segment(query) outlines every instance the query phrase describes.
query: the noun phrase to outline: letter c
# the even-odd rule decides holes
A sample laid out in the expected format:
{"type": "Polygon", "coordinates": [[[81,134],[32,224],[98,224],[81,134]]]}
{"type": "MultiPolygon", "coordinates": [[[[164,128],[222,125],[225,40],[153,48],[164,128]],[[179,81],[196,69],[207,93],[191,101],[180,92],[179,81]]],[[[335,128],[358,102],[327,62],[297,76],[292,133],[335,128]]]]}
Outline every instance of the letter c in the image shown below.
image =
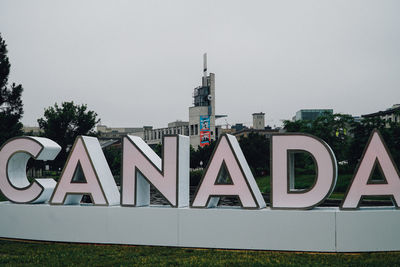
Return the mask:
{"type": "Polygon", "coordinates": [[[56,182],[52,179],[35,179],[32,183],[27,179],[26,172],[26,167],[29,159],[32,157],[37,160],[53,160],[61,150],[61,147],[53,141],[46,138],[25,136],[27,137],[19,137],[8,140],[0,149],[0,190],[6,198],[15,203],[35,203],[46,202],[49,198],[54,189],[56,182]]]}

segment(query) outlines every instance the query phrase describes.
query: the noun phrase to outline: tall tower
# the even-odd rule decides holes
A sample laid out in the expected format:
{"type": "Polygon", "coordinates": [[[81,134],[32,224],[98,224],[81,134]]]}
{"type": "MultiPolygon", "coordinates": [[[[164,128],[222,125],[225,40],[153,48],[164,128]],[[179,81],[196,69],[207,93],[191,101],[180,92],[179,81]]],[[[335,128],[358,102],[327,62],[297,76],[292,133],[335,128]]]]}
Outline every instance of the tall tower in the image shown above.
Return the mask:
{"type": "Polygon", "coordinates": [[[210,141],[216,139],[215,120],[215,74],[211,73],[207,76],[207,55],[206,52],[203,56],[203,71],[202,84],[194,89],[193,94],[193,106],[189,108],[189,125],[190,143],[196,150],[199,145],[204,146],[209,145],[210,141]]]}
{"type": "Polygon", "coordinates": [[[265,113],[261,112],[259,113],[253,113],[253,129],[260,130],[264,130],[265,128],[265,113]]]}

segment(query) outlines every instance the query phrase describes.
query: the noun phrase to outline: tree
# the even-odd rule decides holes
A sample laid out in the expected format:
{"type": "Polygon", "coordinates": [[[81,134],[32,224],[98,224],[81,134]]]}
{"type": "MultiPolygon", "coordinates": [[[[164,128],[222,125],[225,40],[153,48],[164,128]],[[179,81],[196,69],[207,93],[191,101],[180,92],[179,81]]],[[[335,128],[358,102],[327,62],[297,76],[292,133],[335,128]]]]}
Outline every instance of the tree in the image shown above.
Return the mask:
{"type": "Polygon", "coordinates": [[[318,117],[317,119],[312,122],[311,133],[325,141],[333,150],[338,161],[339,162],[343,161],[348,160],[349,148],[350,142],[352,141],[352,137],[349,133],[354,126],[354,120],[352,116],[347,114],[330,114],[328,113],[323,116],[318,117]]]}
{"type": "Polygon", "coordinates": [[[392,156],[395,163],[400,169],[400,122],[387,121],[379,117],[367,118],[363,118],[360,122],[356,122],[350,115],[338,114],[325,114],[314,121],[284,121],[284,128],[289,132],[299,132],[308,133],[323,139],[333,150],[338,162],[345,161],[349,164],[345,165],[339,165],[339,172],[352,173],[358,164],[372,131],[375,129],[379,130],[392,156]]]}
{"type": "Polygon", "coordinates": [[[75,105],[73,101],[69,102],[63,102],[60,107],[57,103],[52,107],[45,109],[44,116],[43,118],[38,119],[38,123],[41,130],[43,130],[43,136],[55,141],[63,148],[53,163],[53,167],[57,169],[62,168],[67,158],[67,154],[71,148],[76,138],[80,135],[95,135],[94,127],[100,121],[97,118],[97,114],[93,111],[87,110],[87,106],[83,104],[81,105],[75,105]]]}
{"type": "Polygon", "coordinates": [[[102,149],[104,154],[111,171],[118,186],[119,185],[120,185],[121,180],[120,175],[121,177],[121,172],[122,152],[122,147],[120,146],[110,146],[102,149]]]}
{"type": "Polygon", "coordinates": [[[14,82],[10,87],[8,83],[8,78],[10,71],[10,66],[9,60],[7,56],[7,47],[0,34],[0,144],[2,144],[10,138],[16,136],[22,135],[22,124],[20,120],[23,114],[23,106],[21,96],[23,89],[22,84],[16,85],[14,82]]]}
{"type": "Polygon", "coordinates": [[[207,165],[210,159],[215,147],[217,142],[213,140],[212,140],[209,145],[202,147],[200,145],[196,151],[191,145],[190,150],[190,168],[205,168],[207,165]]]}
{"type": "Polygon", "coordinates": [[[154,145],[150,145],[150,146],[157,155],[162,158],[163,155],[162,154],[163,149],[162,144],[156,144],[154,145]]]}
{"type": "Polygon", "coordinates": [[[240,146],[247,161],[252,171],[255,176],[263,176],[269,173],[270,157],[270,149],[269,140],[263,135],[256,133],[251,133],[246,137],[242,137],[239,141],[240,146]]]}
{"type": "MultiPolygon", "coordinates": [[[[352,134],[350,134],[355,124],[354,120],[351,115],[345,114],[334,114],[326,113],[312,121],[301,120],[299,121],[284,121],[284,129],[288,132],[294,132],[307,133],[318,137],[326,142],[331,147],[334,152],[338,162],[349,160],[350,155],[352,152],[350,145],[353,140],[352,134]]],[[[299,156],[299,165],[304,168],[308,166],[313,162],[311,158],[303,156],[299,156]]],[[[338,171],[347,171],[347,167],[341,166],[338,171]]]]}
{"type": "Polygon", "coordinates": [[[380,132],[386,144],[388,149],[392,156],[394,161],[398,168],[400,168],[400,122],[388,122],[378,117],[371,118],[365,118],[359,123],[355,123],[351,131],[351,132],[354,137],[350,144],[349,163],[354,169],[358,163],[367,144],[367,142],[373,130],[376,129],[380,132]]]}
{"type": "Polygon", "coordinates": [[[349,133],[354,126],[354,120],[351,115],[343,114],[334,114],[326,113],[313,121],[302,120],[293,122],[291,121],[284,121],[284,129],[288,132],[293,132],[308,133],[318,137],[323,140],[332,148],[335,153],[336,157],[338,161],[346,160],[347,156],[348,148],[352,138],[349,133]]]}

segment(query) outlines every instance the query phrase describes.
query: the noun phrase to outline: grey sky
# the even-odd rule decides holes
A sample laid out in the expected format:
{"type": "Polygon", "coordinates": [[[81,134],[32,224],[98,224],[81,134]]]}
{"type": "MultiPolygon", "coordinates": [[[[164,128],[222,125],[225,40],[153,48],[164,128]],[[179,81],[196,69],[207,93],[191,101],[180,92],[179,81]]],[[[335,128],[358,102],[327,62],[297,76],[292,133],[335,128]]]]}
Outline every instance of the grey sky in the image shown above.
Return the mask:
{"type": "Polygon", "coordinates": [[[78,103],[84,103],[97,112],[103,123],[109,126],[125,126],[140,127],[144,125],[163,127],[175,119],[188,120],[188,108],[192,102],[192,89],[200,84],[202,72],[202,54],[207,51],[209,71],[216,73],[216,114],[227,114],[229,123],[242,122],[251,125],[251,113],[264,111],[269,125],[278,125],[282,119],[290,119],[297,110],[305,108],[333,108],[335,112],[358,115],[382,110],[400,101],[400,1],[165,1],[53,1],[28,1],[0,0],[0,32],[8,44],[9,56],[12,65],[10,81],[23,84],[25,90],[23,96],[25,114],[23,120],[25,125],[37,125],[36,120],[43,115],[44,108],[59,102],[73,100],[78,103]]]}

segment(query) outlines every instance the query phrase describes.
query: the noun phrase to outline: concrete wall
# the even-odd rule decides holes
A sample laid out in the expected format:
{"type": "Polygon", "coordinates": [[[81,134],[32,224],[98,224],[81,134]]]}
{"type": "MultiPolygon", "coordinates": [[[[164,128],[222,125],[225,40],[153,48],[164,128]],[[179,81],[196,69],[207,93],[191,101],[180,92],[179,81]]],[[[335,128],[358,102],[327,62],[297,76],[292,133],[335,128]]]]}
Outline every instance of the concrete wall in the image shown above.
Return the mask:
{"type": "Polygon", "coordinates": [[[393,208],[365,208],[355,211],[342,211],[337,208],[316,208],[312,210],[272,210],[268,208],[260,210],[248,210],[231,207],[209,209],[175,208],[160,206],[142,207],[138,208],[115,206],[110,207],[98,206],[46,205],[12,204],[8,202],[0,202],[0,237],[9,238],[68,242],[121,244],[219,248],[297,251],[346,252],[383,251],[400,251],[400,232],[398,226],[400,219],[400,211],[393,208]]]}
{"type": "Polygon", "coordinates": [[[265,113],[261,113],[262,112],[258,113],[254,113],[252,114],[253,118],[253,129],[260,130],[264,130],[265,128],[265,113]]]}

